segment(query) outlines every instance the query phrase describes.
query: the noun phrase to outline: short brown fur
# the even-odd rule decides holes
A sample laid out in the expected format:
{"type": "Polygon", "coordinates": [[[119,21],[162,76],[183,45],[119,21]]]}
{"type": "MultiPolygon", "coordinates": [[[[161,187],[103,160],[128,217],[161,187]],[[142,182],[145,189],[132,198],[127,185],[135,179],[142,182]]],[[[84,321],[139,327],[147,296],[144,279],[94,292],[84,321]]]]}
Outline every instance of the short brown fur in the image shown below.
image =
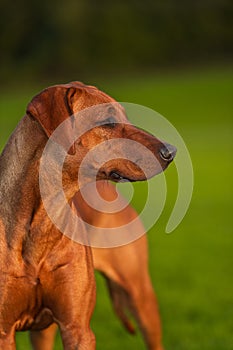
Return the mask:
{"type": "MultiPolygon", "coordinates": [[[[9,350],[15,349],[15,331],[30,330],[41,330],[56,322],[60,328],[64,349],[69,350],[77,349],[86,350],[95,349],[95,338],[90,328],[90,320],[95,303],[95,286],[91,248],[77,243],[62,234],[48,217],[41,198],[39,184],[39,167],[43,151],[49,137],[62,122],[67,120],[69,125],[57,143],[66,148],[71,138],[72,126],[71,115],[94,105],[115,103],[112,98],[93,87],[89,87],[78,82],[50,87],[34,97],[28,106],[27,113],[18,125],[8,142],[0,157],[0,306],[0,349],[9,350]]],[[[140,163],[136,164],[124,159],[124,150],[119,142],[118,147],[122,153],[122,159],[110,161],[100,169],[96,180],[108,180],[113,170],[132,181],[147,180],[141,168],[144,165],[149,176],[154,176],[168,166],[169,162],[160,158],[159,152],[163,144],[153,136],[129,124],[122,108],[119,106],[117,113],[121,115],[121,123],[113,128],[94,127],[73,143],[65,160],[63,168],[63,189],[69,203],[80,188],[77,185],[77,173],[83,157],[97,144],[109,139],[120,138],[130,139],[142,144],[152,152],[160,164],[147,164],[145,154],[140,154],[140,163]]],[[[50,168],[55,169],[57,159],[51,159],[50,168]]],[[[91,180],[87,171],[83,185],[91,180]]],[[[92,169],[99,165],[94,162],[88,165],[92,169]]]]}

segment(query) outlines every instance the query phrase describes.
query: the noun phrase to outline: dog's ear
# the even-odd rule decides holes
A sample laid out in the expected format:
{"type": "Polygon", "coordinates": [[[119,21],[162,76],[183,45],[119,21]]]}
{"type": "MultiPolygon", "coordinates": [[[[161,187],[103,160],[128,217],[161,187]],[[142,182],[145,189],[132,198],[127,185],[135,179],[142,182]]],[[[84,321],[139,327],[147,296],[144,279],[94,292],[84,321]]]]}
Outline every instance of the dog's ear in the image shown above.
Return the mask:
{"type": "MultiPolygon", "coordinates": [[[[59,85],[57,86],[49,87],[34,97],[27,107],[27,113],[29,114],[38,121],[44,130],[47,136],[50,137],[57,127],[64,121],[68,119],[69,121],[65,126],[61,136],[59,136],[58,143],[62,145],[66,148],[70,144],[73,139],[73,120],[71,116],[73,115],[72,98],[76,93],[77,88],[73,86],[65,86],[59,85]]],[[[75,154],[75,147],[73,142],[68,153],[72,155],[75,154]]]]}

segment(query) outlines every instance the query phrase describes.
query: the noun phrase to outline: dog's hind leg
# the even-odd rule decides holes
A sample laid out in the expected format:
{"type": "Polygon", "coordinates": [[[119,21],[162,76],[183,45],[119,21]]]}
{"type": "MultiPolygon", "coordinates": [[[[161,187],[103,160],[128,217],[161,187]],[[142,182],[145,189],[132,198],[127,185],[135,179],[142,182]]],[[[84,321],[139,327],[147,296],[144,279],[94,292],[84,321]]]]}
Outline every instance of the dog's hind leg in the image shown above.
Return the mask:
{"type": "Polygon", "coordinates": [[[109,278],[105,275],[104,275],[108,288],[112,303],[113,308],[116,314],[128,332],[132,334],[135,334],[135,328],[128,316],[126,311],[130,311],[129,304],[129,297],[127,292],[120,285],[109,278]]]}
{"type": "Polygon", "coordinates": [[[132,313],[136,320],[144,338],[146,343],[149,350],[163,350],[161,342],[161,325],[160,318],[156,296],[153,289],[150,278],[147,274],[142,277],[144,277],[140,284],[135,281],[135,284],[129,292],[130,300],[129,306],[132,313]]]}
{"type": "Polygon", "coordinates": [[[161,343],[161,328],[160,319],[156,297],[150,280],[149,276],[144,276],[142,282],[134,279],[134,283],[122,286],[105,275],[106,280],[113,306],[115,312],[125,327],[132,335],[136,332],[126,312],[130,312],[136,321],[140,329],[148,349],[149,350],[163,350],[161,343]]]}

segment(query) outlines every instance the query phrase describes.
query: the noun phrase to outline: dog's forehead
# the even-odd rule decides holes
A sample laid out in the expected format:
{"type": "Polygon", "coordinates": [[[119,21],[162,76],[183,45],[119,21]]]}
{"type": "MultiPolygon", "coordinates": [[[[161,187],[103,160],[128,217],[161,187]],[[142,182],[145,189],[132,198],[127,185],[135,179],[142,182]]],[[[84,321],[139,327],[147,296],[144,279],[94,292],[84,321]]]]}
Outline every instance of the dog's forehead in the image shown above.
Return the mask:
{"type": "Polygon", "coordinates": [[[100,118],[108,116],[114,116],[118,119],[126,119],[125,111],[122,105],[114,99],[100,90],[92,86],[83,85],[76,88],[76,92],[73,96],[72,106],[74,114],[78,115],[79,114],[91,115],[91,114],[95,115],[95,118],[100,118]]]}
{"type": "Polygon", "coordinates": [[[102,116],[106,118],[107,117],[114,117],[119,118],[123,115],[125,115],[125,111],[122,105],[119,103],[115,101],[113,102],[103,103],[96,105],[94,105],[90,107],[90,111],[92,110],[101,118],[102,116]]]}
{"type": "Polygon", "coordinates": [[[77,112],[84,109],[95,105],[108,103],[115,102],[116,102],[114,99],[100,90],[93,86],[74,84],[76,85],[73,85],[75,92],[72,97],[73,101],[73,108],[74,112],[77,112]]]}
{"type": "Polygon", "coordinates": [[[119,122],[127,122],[127,119],[125,111],[122,105],[113,98],[105,93],[94,86],[86,85],[78,81],[65,84],[66,89],[73,88],[73,93],[71,94],[72,104],[72,108],[74,115],[80,119],[84,120],[84,115],[86,120],[86,121],[93,122],[97,120],[105,119],[109,117],[113,117],[119,122]]]}
{"type": "Polygon", "coordinates": [[[77,120],[78,120],[83,123],[87,124],[88,123],[93,124],[93,126],[96,125],[96,122],[104,122],[105,120],[109,120],[109,118],[113,118],[116,122],[121,123],[127,123],[128,121],[127,117],[126,116],[124,108],[117,102],[108,102],[110,103],[106,103],[96,104],[78,111],[74,113],[77,122],[77,120]]]}

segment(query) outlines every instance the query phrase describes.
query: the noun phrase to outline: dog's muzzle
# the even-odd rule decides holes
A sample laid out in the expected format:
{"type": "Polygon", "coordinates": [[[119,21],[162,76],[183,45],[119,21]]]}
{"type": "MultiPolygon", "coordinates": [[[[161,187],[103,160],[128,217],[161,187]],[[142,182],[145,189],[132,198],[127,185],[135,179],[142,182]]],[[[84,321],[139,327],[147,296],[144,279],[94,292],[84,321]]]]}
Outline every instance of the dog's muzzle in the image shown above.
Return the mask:
{"type": "Polygon", "coordinates": [[[176,154],[177,150],[176,147],[173,146],[169,144],[165,143],[164,143],[159,152],[160,156],[163,160],[167,162],[171,162],[174,158],[176,154]]]}

